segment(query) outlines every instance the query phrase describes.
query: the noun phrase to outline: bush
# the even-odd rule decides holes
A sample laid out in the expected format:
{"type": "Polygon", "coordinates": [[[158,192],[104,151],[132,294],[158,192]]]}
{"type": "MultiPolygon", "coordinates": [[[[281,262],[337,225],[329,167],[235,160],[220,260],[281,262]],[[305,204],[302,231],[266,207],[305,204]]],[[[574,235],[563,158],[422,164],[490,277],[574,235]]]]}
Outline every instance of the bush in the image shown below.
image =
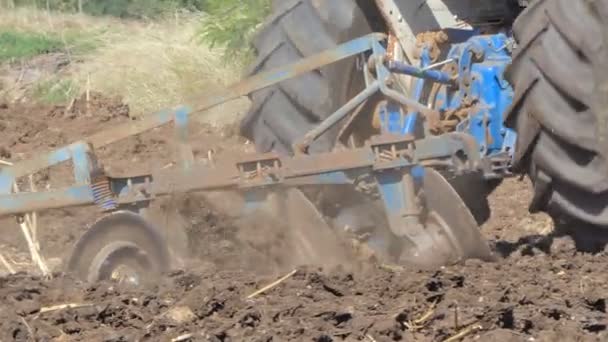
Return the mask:
{"type": "Polygon", "coordinates": [[[264,19],[270,13],[270,0],[207,0],[207,15],[203,20],[202,26],[199,32],[199,38],[203,41],[209,43],[212,47],[218,45],[226,48],[229,55],[241,57],[249,57],[251,51],[250,46],[253,36],[264,19]]]}

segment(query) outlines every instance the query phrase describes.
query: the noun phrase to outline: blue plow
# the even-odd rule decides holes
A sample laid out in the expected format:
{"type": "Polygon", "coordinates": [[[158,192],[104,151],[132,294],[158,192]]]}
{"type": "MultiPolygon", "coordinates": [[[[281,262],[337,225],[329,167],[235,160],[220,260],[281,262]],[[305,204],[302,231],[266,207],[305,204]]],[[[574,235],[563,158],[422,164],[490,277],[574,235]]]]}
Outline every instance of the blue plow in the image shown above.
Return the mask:
{"type": "Polygon", "coordinates": [[[364,195],[379,200],[384,209],[387,224],[380,224],[367,234],[370,247],[391,262],[409,263],[422,267],[434,267],[471,258],[494,260],[494,256],[481,234],[474,216],[451,183],[452,178],[473,174],[483,181],[509,176],[515,134],[503,127],[501,115],[511,102],[512,90],[501,76],[510,59],[507,49],[509,38],[504,35],[472,36],[453,46],[442,69],[437,71],[422,54],[421,65],[415,66],[387,58],[385,34],[371,34],[302,60],[294,64],[259,74],[233,86],[223,93],[205,100],[198,108],[180,107],[148,115],[138,121],[112,128],[67,146],[2,169],[0,173],[0,215],[22,215],[29,212],[80,206],[97,206],[105,216],[91,227],[75,247],[67,269],[90,281],[112,277],[121,264],[137,265],[133,269],[160,274],[168,269],[170,257],[162,238],[142,214],[153,200],[177,192],[230,190],[242,193],[246,203],[244,212],[250,213],[260,209],[269,194],[283,192],[287,189],[336,186],[365,187],[364,195]],[[217,161],[211,165],[195,161],[187,140],[188,120],[214,106],[347,58],[362,56],[366,88],[294,144],[295,155],[255,154],[232,161],[217,161]],[[174,124],[180,149],[180,163],[170,168],[130,177],[116,177],[106,173],[95,156],[95,149],[170,123],[174,124]],[[325,132],[339,125],[344,133],[371,99],[382,97],[373,113],[375,133],[360,146],[338,148],[332,152],[309,154],[308,147],[325,132]],[[13,183],[25,176],[67,161],[73,162],[74,186],[39,192],[12,193],[13,183]],[[400,74],[414,77],[412,94],[401,91],[395,80],[400,74]]]}

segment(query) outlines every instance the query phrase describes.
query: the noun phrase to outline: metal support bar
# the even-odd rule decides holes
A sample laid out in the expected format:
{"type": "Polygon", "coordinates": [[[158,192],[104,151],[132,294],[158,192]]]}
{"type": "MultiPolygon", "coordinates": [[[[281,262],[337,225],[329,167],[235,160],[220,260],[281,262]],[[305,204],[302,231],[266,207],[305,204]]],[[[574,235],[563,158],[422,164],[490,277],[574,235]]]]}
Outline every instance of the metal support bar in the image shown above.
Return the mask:
{"type": "Polygon", "coordinates": [[[301,141],[294,144],[294,151],[305,152],[312,143],[320,136],[330,129],[346,116],[349,113],[379,90],[380,86],[379,82],[375,81],[364,90],[331,115],[320,124],[305,135],[301,141]]]}
{"type": "Polygon", "coordinates": [[[63,189],[45,192],[22,192],[14,194],[0,196],[0,216],[6,215],[21,214],[29,212],[33,212],[50,209],[55,209],[91,205],[95,202],[90,186],[86,185],[82,185],[63,189]]]}
{"type": "Polygon", "coordinates": [[[387,62],[387,67],[391,72],[409,75],[412,76],[429,80],[444,84],[451,84],[453,83],[452,79],[449,74],[438,70],[434,70],[430,69],[428,70],[422,69],[400,61],[391,60],[387,62]]]}
{"type": "Polygon", "coordinates": [[[187,170],[191,167],[194,162],[194,157],[193,152],[188,140],[188,112],[184,110],[180,110],[175,112],[174,122],[177,141],[177,148],[181,163],[183,168],[187,170]]]}
{"type": "Polygon", "coordinates": [[[385,85],[381,85],[380,90],[384,95],[400,103],[408,108],[408,110],[413,111],[419,112],[425,115],[430,116],[438,116],[439,114],[438,112],[414,100],[410,99],[398,92],[391,89],[385,85]]]}
{"type": "Polygon", "coordinates": [[[389,221],[389,225],[394,234],[398,236],[407,237],[414,242],[427,235],[424,232],[424,227],[421,225],[417,215],[416,195],[415,191],[416,187],[414,178],[420,178],[423,174],[423,169],[417,169],[411,168],[407,170],[401,170],[395,169],[377,174],[376,177],[378,184],[378,188],[386,206],[387,217],[389,221]],[[416,175],[411,174],[416,172],[416,175]]]}
{"type": "Polygon", "coordinates": [[[386,82],[389,82],[390,72],[383,63],[384,58],[382,57],[387,51],[377,42],[373,42],[373,49],[375,56],[372,56],[372,61],[375,62],[375,68],[380,84],[380,89],[381,93],[407,107],[409,111],[416,111],[428,116],[432,116],[436,117],[440,115],[436,110],[431,109],[415,100],[410,99],[400,93],[389,88],[386,82]]]}
{"type": "Polygon", "coordinates": [[[84,144],[76,144],[72,149],[72,155],[74,174],[76,184],[83,185],[89,184],[91,180],[90,176],[93,166],[89,157],[90,149],[88,145],[84,144]]]}
{"type": "Polygon", "coordinates": [[[39,170],[53,166],[72,159],[74,160],[74,169],[76,181],[81,184],[87,181],[89,169],[89,162],[87,154],[91,152],[90,145],[83,141],[79,141],[69,145],[26,161],[21,162],[11,167],[4,168],[0,169],[0,193],[11,193],[13,183],[21,177],[34,173],[39,170]]]}

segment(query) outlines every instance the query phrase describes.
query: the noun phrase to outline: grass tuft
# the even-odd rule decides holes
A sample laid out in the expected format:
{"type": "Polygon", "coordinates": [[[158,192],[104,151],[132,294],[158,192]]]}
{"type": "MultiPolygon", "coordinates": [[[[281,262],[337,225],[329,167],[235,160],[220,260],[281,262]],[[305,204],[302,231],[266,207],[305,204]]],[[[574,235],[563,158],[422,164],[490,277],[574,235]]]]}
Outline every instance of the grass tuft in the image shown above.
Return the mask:
{"type": "Polygon", "coordinates": [[[34,57],[38,55],[60,51],[62,50],[64,45],[60,37],[33,32],[23,32],[11,29],[7,29],[3,30],[0,30],[0,62],[10,62],[21,59],[34,57]]]}
{"type": "Polygon", "coordinates": [[[79,87],[71,79],[49,79],[36,84],[33,90],[33,97],[38,101],[49,104],[63,104],[80,95],[79,87]]]}

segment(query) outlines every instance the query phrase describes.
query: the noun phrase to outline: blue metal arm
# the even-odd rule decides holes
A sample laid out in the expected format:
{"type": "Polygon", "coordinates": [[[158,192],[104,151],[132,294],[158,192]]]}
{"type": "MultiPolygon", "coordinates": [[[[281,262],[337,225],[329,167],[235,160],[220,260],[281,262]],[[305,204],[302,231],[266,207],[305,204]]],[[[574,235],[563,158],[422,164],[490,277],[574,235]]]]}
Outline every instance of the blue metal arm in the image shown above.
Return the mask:
{"type": "Polygon", "coordinates": [[[387,64],[387,68],[392,72],[397,73],[404,74],[416,77],[433,81],[444,84],[451,84],[453,83],[452,79],[450,75],[444,72],[437,70],[430,70],[422,69],[400,61],[390,60],[387,64]]]}

